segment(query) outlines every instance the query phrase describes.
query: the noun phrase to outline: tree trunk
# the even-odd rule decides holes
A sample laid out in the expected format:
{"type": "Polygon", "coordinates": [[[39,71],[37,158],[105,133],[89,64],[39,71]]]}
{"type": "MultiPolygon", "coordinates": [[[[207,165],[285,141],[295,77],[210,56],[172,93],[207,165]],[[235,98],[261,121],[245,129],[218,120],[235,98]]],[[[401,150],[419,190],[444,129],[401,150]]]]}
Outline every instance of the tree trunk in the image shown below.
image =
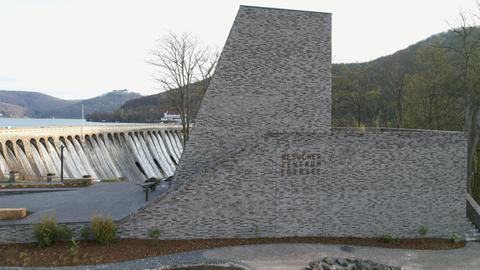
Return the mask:
{"type": "Polygon", "coordinates": [[[467,120],[466,124],[467,140],[467,149],[468,147],[467,154],[467,192],[471,194],[472,192],[473,177],[474,177],[473,165],[475,153],[479,138],[478,137],[478,125],[477,121],[480,120],[480,112],[479,108],[475,107],[476,108],[467,108],[466,113],[467,120]]]}

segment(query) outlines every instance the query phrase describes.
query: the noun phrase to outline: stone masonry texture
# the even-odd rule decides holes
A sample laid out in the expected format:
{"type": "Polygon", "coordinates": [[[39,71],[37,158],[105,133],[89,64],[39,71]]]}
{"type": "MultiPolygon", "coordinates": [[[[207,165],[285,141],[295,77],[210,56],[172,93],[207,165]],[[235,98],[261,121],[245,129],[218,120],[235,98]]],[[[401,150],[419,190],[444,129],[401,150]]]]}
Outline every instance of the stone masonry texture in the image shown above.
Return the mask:
{"type": "MultiPolygon", "coordinates": [[[[147,238],[149,229],[159,228],[163,239],[219,238],[230,237],[339,236],[374,237],[389,235],[399,238],[419,236],[418,229],[423,226],[429,227],[428,236],[449,238],[454,232],[462,235],[473,228],[466,218],[466,177],[467,143],[465,135],[459,132],[416,130],[331,128],[331,14],[325,13],[241,6],[232,27],[210,86],[203,101],[188,143],[185,148],[170,189],[136,212],[118,221],[120,236],[124,238],[147,238]]],[[[30,228],[20,226],[15,229],[0,226],[0,242],[12,242],[30,232],[30,228]]]]}
{"type": "MultiPolygon", "coordinates": [[[[171,188],[136,212],[118,221],[119,235],[124,238],[147,238],[149,229],[156,228],[161,229],[161,239],[176,239],[240,237],[317,236],[342,236],[377,237],[388,234],[398,238],[419,236],[418,229],[422,226],[430,227],[429,236],[449,238],[454,232],[462,235],[472,228],[466,217],[466,175],[467,143],[465,135],[459,132],[416,130],[331,128],[331,14],[324,13],[241,6],[221,55],[215,75],[204,99],[189,141],[185,148],[171,188]]],[[[33,242],[33,225],[0,225],[0,243],[33,242]]],[[[77,235],[83,223],[68,224],[77,235]]],[[[469,206],[471,216],[475,209],[469,206]]]]}
{"type": "MultiPolygon", "coordinates": [[[[12,225],[0,225],[0,244],[19,243],[30,243],[36,241],[34,234],[34,230],[35,224],[14,224],[12,225]]],[[[89,227],[89,223],[83,223],[77,222],[79,223],[63,223],[61,224],[69,228],[72,232],[72,236],[76,239],[81,239],[81,230],[85,227],[89,227]]]]}
{"type": "Polygon", "coordinates": [[[466,139],[463,133],[455,132],[377,129],[371,130],[341,129],[331,128],[331,14],[323,13],[241,6],[221,55],[215,75],[201,106],[196,123],[179,165],[172,189],[151,203],[120,222],[121,237],[146,237],[149,229],[160,228],[162,238],[188,238],[303,236],[348,236],[369,237],[389,234],[395,237],[418,237],[417,229],[424,225],[430,228],[429,236],[448,237],[454,232],[462,234],[470,228],[466,218],[466,139]]]}

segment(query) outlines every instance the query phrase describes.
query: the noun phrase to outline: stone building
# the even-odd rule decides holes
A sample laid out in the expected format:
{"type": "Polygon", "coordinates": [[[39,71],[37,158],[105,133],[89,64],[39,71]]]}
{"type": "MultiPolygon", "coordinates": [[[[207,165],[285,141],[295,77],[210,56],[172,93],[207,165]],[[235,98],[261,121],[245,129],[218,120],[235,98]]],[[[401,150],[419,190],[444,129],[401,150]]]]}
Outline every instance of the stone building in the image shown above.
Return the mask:
{"type": "Polygon", "coordinates": [[[215,75],[203,101],[192,133],[181,160],[172,189],[120,223],[122,237],[146,237],[150,228],[161,228],[163,238],[193,238],[275,236],[348,236],[371,237],[389,234],[395,237],[416,237],[421,226],[430,227],[430,236],[448,237],[454,232],[462,234],[471,228],[466,217],[466,139],[463,133],[443,131],[378,129],[364,130],[331,127],[331,14],[326,13],[241,6],[222,52],[215,75]]]}

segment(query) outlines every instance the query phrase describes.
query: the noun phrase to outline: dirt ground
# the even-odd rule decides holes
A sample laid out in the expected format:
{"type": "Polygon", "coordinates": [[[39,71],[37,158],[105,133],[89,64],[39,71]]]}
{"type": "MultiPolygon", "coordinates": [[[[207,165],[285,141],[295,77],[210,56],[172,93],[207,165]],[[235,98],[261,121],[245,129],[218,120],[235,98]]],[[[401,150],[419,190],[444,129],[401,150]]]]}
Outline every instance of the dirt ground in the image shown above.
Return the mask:
{"type": "MultiPolygon", "coordinates": [[[[79,241],[76,246],[71,242],[59,242],[50,247],[40,248],[32,244],[16,244],[0,245],[0,266],[68,266],[90,264],[100,264],[117,262],[189,251],[230,246],[263,244],[284,243],[313,243],[370,246],[392,248],[431,250],[454,249],[464,247],[464,242],[454,243],[446,239],[419,238],[415,239],[393,239],[388,241],[380,238],[344,238],[322,237],[291,237],[289,238],[262,238],[240,239],[208,239],[186,240],[155,240],[133,239],[121,239],[112,244],[100,245],[94,242],[79,241]]],[[[202,270],[202,268],[197,269],[191,268],[197,270],[202,270]]]]}

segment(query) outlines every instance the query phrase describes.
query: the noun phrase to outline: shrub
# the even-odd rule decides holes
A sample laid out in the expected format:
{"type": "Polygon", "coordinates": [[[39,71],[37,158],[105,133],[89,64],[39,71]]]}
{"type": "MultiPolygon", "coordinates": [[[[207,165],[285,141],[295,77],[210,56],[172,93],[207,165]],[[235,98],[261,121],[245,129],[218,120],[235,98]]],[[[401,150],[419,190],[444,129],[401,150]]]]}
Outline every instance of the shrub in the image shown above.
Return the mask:
{"type": "Polygon", "coordinates": [[[90,231],[88,227],[86,226],[84,226],[80,231],[80,235],[82,240],[87,241],[90,239],[90,231]]]}
{"type": "Polygon", "coordinates": [[[260,228],[256,223],[254,226],[254,230],[256,238],[260,238],[260,228]]]}
{"type": "Polygon", "coordinates": [[[70,243],[69,250],[70,254],[72,257],[76,257],[79,253],[80,247],[79,243],[73,238],[71,238],[70,243]]]}
{"type": "Polygon", "coordinates": [[[458,243],[462,241],[462,239],[460,235],[456,233],[452,233],[451,238],[450,236],[450,241],[454,243],[458,243]]]}
{"type": "Polygon", "coordinates": [[[96,241],[100,244],[106,244],[114,242],[116,239],[117,228],[116,225],[111,218],[108,217],[94,216],[91,221],[91,225],[93,233],[94,236],[96,241]]]}
{"type": "Polygon", "coordinates": [[[121,177],[113,177],[115,178],[102,179],[100,180],[101,182],[110,183],[124,182],[125,180],[125,178],[121,177]]]}
{"type": "Polygon", "coordinates": [[[381,236],[382,241],[386,243],[392,242],[394,239],[394,237],[390,234],[385,234],[381,236]]]}
{"type": "Polygon", "coordinates": [[[65,240],[71,240],[73,235],[72,229],[64,225],[60,225],[58,226],[57,227],[58,235],[58,239],[65,240]]]}
{"type": "Polygon", "coordinates": [[[59,227],[57,224],[55,216],[48,215],[41,217],[40,223],[34,225],[34,235],[37,242],[37,246],[41,248],[51,246],[59,237],[59,227]]]}
{"type": "Polygon", "coordinates": [[[426,226],[422,226],[418,229],[418,233],[422,236],[424,236],[429,232],[429,228],[426,226]]]}
{"type": "Polygon", "coordinates": [[[91,185],[92,185],[92,179],[90,178],[81,178],[79,179],[64,179],[64,186],[67,187],[87,187],[91,185]]]}
{"type": "Polygon", "coordinates": [[[363,122],[359,122],[355,119],[354,118],[354,122],[356,130],[358,134],[363,135],[366,131],[366,126],[363,122]]]}
{"type": "Polygon", "coordinates": [[[148,237],[153,240],[158,240],[160,236],[160,230],[157,228],[153,228],[148,231],[148,237]]]}

